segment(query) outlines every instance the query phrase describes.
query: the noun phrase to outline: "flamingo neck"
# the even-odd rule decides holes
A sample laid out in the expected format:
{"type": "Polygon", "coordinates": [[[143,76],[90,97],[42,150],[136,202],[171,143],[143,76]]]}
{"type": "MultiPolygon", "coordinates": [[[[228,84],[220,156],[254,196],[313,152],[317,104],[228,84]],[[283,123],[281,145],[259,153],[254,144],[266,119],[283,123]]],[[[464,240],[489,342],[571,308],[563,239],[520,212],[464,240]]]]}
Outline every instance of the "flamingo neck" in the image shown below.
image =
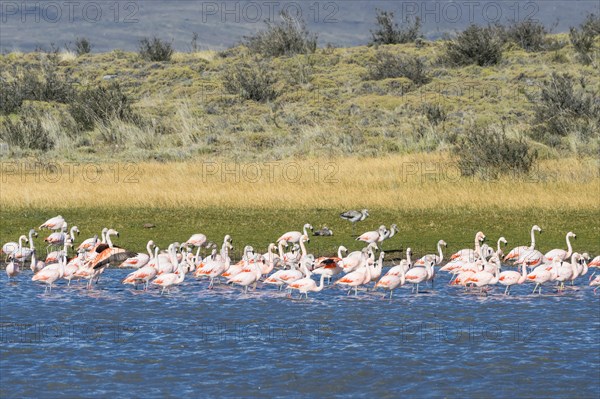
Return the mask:
{"type": "Polygon", "coordinates": [[[30,230],[29,235],[29,239],[30,249],[33,250],[35,249],[34,245],[33,236],[34,231],[32,230],[30,230]]]}
{"type": "Polygon", "coordinates": [[[111,249],[113,246],[113,244],[110,238],[110,235],[112,234],[107,233],[105,237],[106,238],[106,242],[111,249]]]}
{"type": "Polygon", "coordinates": [[[151,243],[150,240],[147,244],[146,248],[150,258],[152,258],[152,254],[151,243]]]}
{"type": "Polygon", "coordinates": [[[441,263],[443,259],[443,255],[441,243],[439,241],[437,246],[439,257],[440,263],[441,263]]]}
{"type": "Polygon", "coordinates": [[[531,244],[529,248],[531,250],[535,249],[535,231],[532,227],[531,231],[530,236],[531,234],[531,244]]]}
{"type": "Polygon", "coordinates": [[[569,234],[567,234],[566,239],[567,245],[567,249],[568,247],[566,258],[571,257],[572,253],[572,246],[570,241],[570,237],[569,234]]]}

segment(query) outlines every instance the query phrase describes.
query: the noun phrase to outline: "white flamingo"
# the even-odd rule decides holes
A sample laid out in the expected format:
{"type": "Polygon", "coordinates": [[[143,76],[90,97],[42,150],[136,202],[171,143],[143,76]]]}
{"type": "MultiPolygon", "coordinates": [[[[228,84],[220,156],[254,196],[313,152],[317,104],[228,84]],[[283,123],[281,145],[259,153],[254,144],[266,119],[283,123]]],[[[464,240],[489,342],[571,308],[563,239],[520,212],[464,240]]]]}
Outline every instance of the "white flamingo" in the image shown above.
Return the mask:
{"type": "Polygon", "coordinates": [[[519,246],[514,248],[505,256],[504,261],[514,260],[518,260],[526,252],[534,250],[536,245],[535,238],[535,232],[538,231],[541,235],[542,229],[538,225],[534,225],[531,229],[530,233],[531,241],[531,246],[519,246]]]}
{"type": "Polygon", "coordinates": [[[64,275],[64,269],[66,262],[66,256],[63,256],[59,262],[59,267],[56,269],[47,267],[43,269],[32,277],[32,281],[39,281],[46,284],[45,293],[48,288],[50,293],[51,293],[53,283],[59,279],[64,275]]]}
{"type": "Polygon", "coordinates": [[[557,257],[560,261],[564,261],[572,256],[573,251],[571,243],[570,238],[576,239],[576,234],[570,231],[566,235],[567,250],[561,249],[554,249],[546,253],[543,258],[543,263],[549,263],[553,262],[557,257]]]}
{"type": "Polygon", "coordinates": [[[292,231],[285,233],[276,240],[276,242],[285,241],[289,243],[298,243],[300,240],[302,236],[309,236],[307,230],[308,229],[312,231],[314,230],[312,225],[307,223],[303,227],[303,232],[296,231],[292,231]]]}

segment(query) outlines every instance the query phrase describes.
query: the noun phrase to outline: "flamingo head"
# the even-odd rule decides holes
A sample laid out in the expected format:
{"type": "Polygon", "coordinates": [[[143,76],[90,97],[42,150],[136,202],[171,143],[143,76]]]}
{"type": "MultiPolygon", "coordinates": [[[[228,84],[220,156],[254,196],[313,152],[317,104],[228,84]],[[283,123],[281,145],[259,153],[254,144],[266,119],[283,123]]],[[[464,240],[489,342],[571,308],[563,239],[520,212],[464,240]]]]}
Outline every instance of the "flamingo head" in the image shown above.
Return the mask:
{"type": "Polygon", "coordinates": [[[441,240],[437,243],[442,246],[447,247],[447,243],[443,240],[441,240]]]}
{"type": "Polygon", "coordinates": [[[533,231],[538,231],[541,235],[542,231],[541,227],[537,226],[539,225],[534,225],[532,228],[533,231]]]}
{"type": "Polygon", "coordinates": [[[482,242],[485,241],[486,237],[484,233],[480,231],[476,234],[476,239],[478,242],[482,242]]]}
{"type": "Polygon", "coordinates": [[[567,237],[573,238],[575,239],[577,238],[576,234],[570,231],[570,232],[567,233],[567,237]]]}
{"type": "Polygon", "coordinates": [[[506,237],[500,237],[498,241],[498,243],[502,243],[506,246],[508,243],[506,239],[504,238],[506,237]]]}

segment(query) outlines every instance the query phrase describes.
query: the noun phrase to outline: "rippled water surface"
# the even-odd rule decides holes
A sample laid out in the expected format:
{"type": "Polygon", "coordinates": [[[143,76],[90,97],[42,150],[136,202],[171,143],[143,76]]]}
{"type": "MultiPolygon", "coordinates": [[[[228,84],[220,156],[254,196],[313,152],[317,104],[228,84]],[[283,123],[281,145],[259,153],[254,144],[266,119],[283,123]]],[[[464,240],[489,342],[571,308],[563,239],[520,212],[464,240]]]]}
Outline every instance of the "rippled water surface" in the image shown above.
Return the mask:
{"type": "Polygon", "coordinates": [[[360,292],[356,298],[337,288],[328,288],[301,301],[273,288],[259,286],[257,290],[243,295],[238,288],[224,287],[208,290],[206,282],[189,279],[162,298],[156,288],[144,293],[119,283],[129,271],[110,269],[104,273],[98,285],[88,292],[81,283],[68,288],[62,281],[49,295],[24,272],[15,282],[0,281],[0,354],[0,397],[165,397],[181,397],[187,394],[199,397],[295,397],[318,396],[389,397],[483,397],[598,398],[600,387],[600,295],[594,296],[587,284],[587,276],[579,279],[575,287],[558,296],[547,286],[541,296],[531,295],[532,285],[514,288],[512,297],[503,297],[500,286],[485,297],[447,286],[448,276],[439,277],[435,287],[415,297],[407,286],[396,291],[393,300],[383,299],[383,292],[360,292]]]}

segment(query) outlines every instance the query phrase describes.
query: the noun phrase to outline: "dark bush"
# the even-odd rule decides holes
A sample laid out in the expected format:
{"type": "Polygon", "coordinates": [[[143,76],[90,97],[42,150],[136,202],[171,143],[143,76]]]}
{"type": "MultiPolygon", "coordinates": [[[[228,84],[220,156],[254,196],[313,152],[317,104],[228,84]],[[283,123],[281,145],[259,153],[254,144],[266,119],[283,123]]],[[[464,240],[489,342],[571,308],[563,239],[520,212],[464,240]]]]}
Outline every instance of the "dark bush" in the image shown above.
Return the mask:
{"type": "Polygon", "coordinates": [[[72,86],[57,70],[55,64],[50,64],[42,67],[34,67],[25,69],[17,74],[15,70],[15,79],[8,81],[3,81],[0,91],[0,113],[9,114],[18,111],[24,101],[28,100],[32,101],[55,102],[67,104],[74,100],[75,92],[72,86]]]}
{"type": "Polygon", "coordinates": [[[223,82],[225,88],[229,93],[239,95],[242,99],[264,102],[274,100],[279,94],[274,87],[277,79],[268,63],[264,61],[254,61],[251,63],[244,62],[234,65],[226,70],[223,82]]]}
{"type": "Polygon", "coordinates": [[[92,130],[97,122],[105,122],[115,118],[127,121],[135,121],[136,117],[131,107],[132,101],[123,91],[119,84],[115,82],[110,84],[87,88],[77,95],[77,101],[73,102],[70,108],[70,112],[79,129],[84,130],[92,130]]]}
{"type": "Polygon", "coordinates": [[[592,56],[595,38],[600,34],[600,18],[590,13],[587,17],[585,22],[581,25],[579,30],[573,27],[570,28],[570,40],[575,50],[578,54],[580,59],[583,63],[588,64],[592,62],[592,56]]]}
{"type": "Polygon", "coordinates": [[[463,135],[459,136],[455,148],[458,159],[458,163],[462,176],[475,176],[491,178],[497,178],[501,175],[509,174],[514,175],[528,173],[536,163],[538,155],[536,151],[532,151],[523,139],[517,140],[507,137],[504,131],[497,131],[489,127],[470,126],[463,135]]]}
{"type": "Polygon", "coordinates": [[[559,74],[554,72],[551,77],[541,83],[539,95],[529,95],[528,99],[533,103],[534,117],[532,133],[534,138],[552,146],[559,146],[561,138],[571,133],[576,133],[585,139],[599,133],[598,128],[600,124],[600,108],[599,93],[594,91],[588,91],[583,80],[577,82],[575,78],[568,74],[559,74]]]}
{"type": "Polygon", "coordinates": [[[366,78],[370,80],[379,80],[383,79],[405,77],[409,79],[416,85],[422,85],[427,83],[431,80],[427,73],[427,69],[424,61],[418,58],[410,58],[399,55],[395,55],[387,51],[379,51],[376,57],[376,61],[372,64],[368,66],[368,71],[366,78]]]}
{"type": "Polygon", "coordinates": [[[245,36],[243,44],[247,46],[252,51],[266,56],[275,57],[287,55],[304,54],[315,53],[317,46],[317,35],[309,32],[306,27],[305,22],[294,17],[285,11],[280,14],[282,21],[277,24],[266,20],[267,29],[252,36],[245,36]]]}
{"type": "Polygon", "coordinates": [[[446,61],[452,65],[466,65],[475,64],[482,66],[495,65],[501,61],[503,40],[499,34],[497,28],[491,26],[483,27],[472,25],[452,40],[449,40],[446,45],[446,61]]]}
{"type": "Polygon", "coordinates": [[[11,146],[19,147],[23,149],[28,149],[46,151],[54,148],[54,143],[49,134],[43,127],[40,117],[35,112],[27,112],[21,115],[14,121],[10,118],[4,118],[0,132],[0,138],[11,146]]]}
{"type": "Polygon", "coordinates": [[[423,115],[425,115],[429,122],[433,124],[433,125],[437,125],[442,122],[445,122],[447,118],[447,113],[439,104],[435,103],[431,104],[432,103],[425,103],[421,105],[420,110],[423,115]]]}
{"type": "Polygon", "coordinates": [[[151,39],[147,38],[143,38],[140,42],[139,49],[139,54],[142,59],[149,61],[153,61],[157,62],[164,61],[169,61],[174,51],[172,47],[172,43],[167,42],[155,37],[151,39]]]}
{"type": "Polygon", "coordinates": [[[545,50],[547,45],[546,40],[547,30],[543,25],[536,21],[529,19],[518,22],[512,22],[508,27],[505,32],[507,39],[515,43],[528,52],[533,52],[545,50]]]}
{"type": "Polygon", "coordinates": [[[394,20],[394,13],[390,11],[385,11],[377,9],[376,21],[377,27],[374,31],[371,31],[372,37],[370,44],[380,45],[391,44],[411,43],[422,37],[420,32],[421,26],[421,21],[418,16],[412,23],[406,21],[407,27],[400,28],[394,20]]]}
{"type": "Polygon", "coordinates": [[[88,39],[84,38],[77,38],[75,42],[75,51],[78,56],[79,56],[90,53],[92,48],[92,46],[88,39]]]}

